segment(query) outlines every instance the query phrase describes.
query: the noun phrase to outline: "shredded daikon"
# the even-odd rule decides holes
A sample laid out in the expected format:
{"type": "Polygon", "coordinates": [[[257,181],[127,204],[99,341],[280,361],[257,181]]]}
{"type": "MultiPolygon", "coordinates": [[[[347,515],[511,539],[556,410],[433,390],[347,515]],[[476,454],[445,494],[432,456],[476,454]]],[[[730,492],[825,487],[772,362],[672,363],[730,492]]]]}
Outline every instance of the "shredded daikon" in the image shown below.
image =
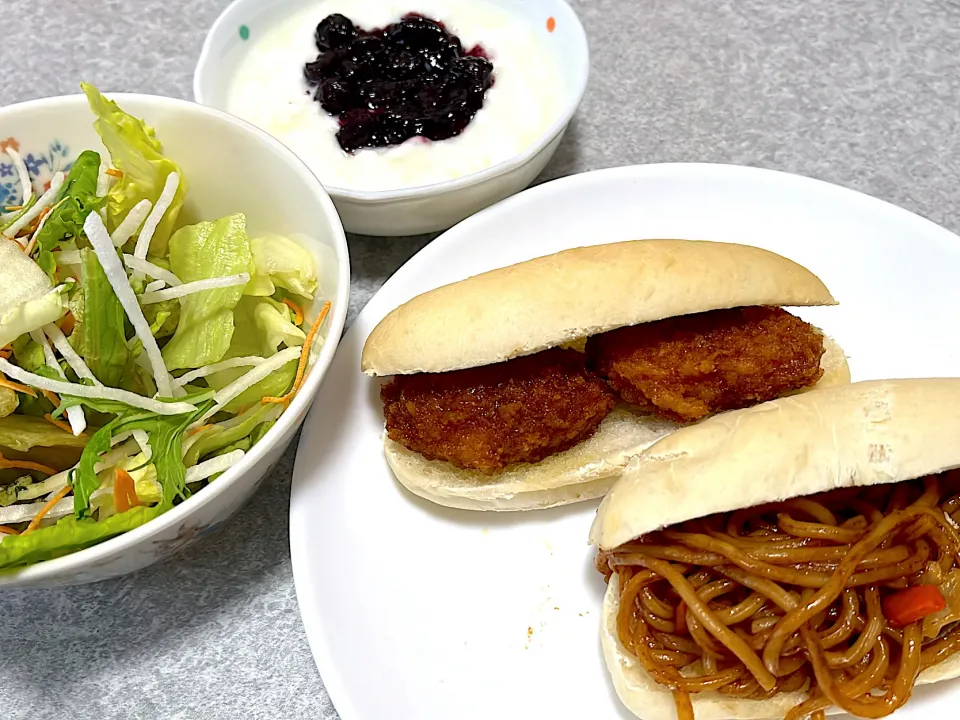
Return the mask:
{"type": "Polygon", "coordinates": [[[59,265],[78,265],[82,263],[82,257],[80,251],[61,251],[56,254],[56,259],[59,265]]]}
{"type": "Polygon", "coordinates": [[[76,352],[70,344],[59,327],[52,323],[44,327],[43,330],[53,343],[53,345],[74,371],[80,378],[92,381],[94,385],[99,386],[103,384],[97,379],[81,357],[76,352]]]}
{"type": "Polygon", "coordinates": [[[152,238],[164,214],[172,203],[180,181],[179,174],[175,172],[170,172],[167,177],[162,191],[155,205],[146,219],[135,246],[133,255],[140,259],[146,259],[152,238]]]}
{"type": "Polygon", "coordinates": [[[302,347],[293,347],[279,352],[255,367],[232,383],[218,391],[214,396],[215,405],[208,410],[200,419],[193,423],[192,428],[201,425],[210,417],[216,414],[232,400],[246,390],[262,380],[288,363],[300,358],[302,347]]]}
{"type": "Polygon", "coordinates": [[[26,206],[33,197],[33,187],[26,165],[17,151],[11,147],[7,147],[5,151],[12,161],[17,173],[22,190],[22,196],[21,205],[26,206]]]}
{"type": "Polygon", "coordinates": [[[48,188],[32,207],[31,207],[4,231],[7,236],[12,238],[16,236],[18,232],[31,223],[47,207],[53,203],[63,184],[65,176],[62,172],[58,172],[53,177],[48,188]]]}
{"type": "Polygon", "coordinates": [[[124,433],[127,437],[125,441],[100,456],[94,467],[94,471],[98,473],[116,465],[122,461],[140,454],[140,447],[136,440],[132,438],[132,433],[124,433]]]}
{"type": "MultiPolygon", "coordinates": [[[[0,508],[0,524],[8,525],[26,522],[30,522],[46,504],[46,500],[38,503],[12,505],[0,508]]],[[[72,513],[74,506],[74,497],[66,497],[58,502],[44,515],[44,519],[57,519],[72,513]]]]}
{"type": "MultiPolygon", "coordinates": [[[[223,431],[228,430],[247,422],[251,414],[255,413],[261,408],[255,407],[245,412],[218,423],[208,426],[209,428],[223,431]]],[[[274,404],[265,412],[261,415],[257,425],[277,420],[283,414],[283,407],[279,404],[274,404]]],[[[183,449],[183,457],[187,454],[195,442],[204,437],[203,433],[198,432],[188,436],[184,442],[183,449]]]]}
{"type": "Polygon", "coordinates": [[[24,370],[0,357],[0,371],[19,382],[42,390],[46,390],[57,394],[85,398],[114,401],[162,415],[175,415],[196,411],[196,406],[186,402],[164,402],[144,397],[128,391],[103,386],[95,387],[62,381],[53,380],[24,370]]]}
{"type": "MultiPolygon", "coordinates": [[[[44,226],[52,214],[53,210],[55,210],[60,203],[54,205],[50,212],[44,213],[40,220],[36,228],[30,237],[30,240],[27,245],[29,246],[39,235],[44,226]]],[[[63,203],[63,200],[59,201],[63,203]]]]}
{"type": "Polygon", "coordinates": [[[18,501],[26,500],[30,500],[53,493],[60,491],[64,486],[68,484],[72,468],[51,476],[44,480],[29,485],[18,491],[16,496],[18,501]]]}
{"type": "Polygon", "coordinates": [[[245,454],[243,450],[238,449],[229,453],[209,459],[186,470],[186,483],[193,483],[211,476],[212,475],[225,471],[238,462],[245,454]]]}
{"type": "Polygon", "coordinates": [[[258,365],[264,362],[265,358],[258,356],[247,356],[241,357],[233,358],[199,368],[191,371],[178,378],[173,379],[173,387],[182,387],[202,377],[225,370],[241,367],[254,366],[258,365]]]}
{"type": "Polygon", "coordinates": [[[97,197],[104,197],[107,193],[109,189],[109,175],[107,174],[108,164],[105,160],[101,160],[99,168],[96,192],[97,197]]]}
{"type": "Polygon", "coordinates": [[[83,408],[79,406],[71,406],[65,411],[69,423],[74,436],[79,436],[86,430],[87,424],[83,408]]]}
{"type": "Polygon", "coordinates": [[[177,286],[151,292],[145,292],[140,298],[142,305],[162,302],[209,290],[230,287],[238,285],[244,285],[250,281],[249,273],[241,273],[236,275],[204,279],[186,283],[177,286]]]}
{"type": "Polygon", "coordinates": [[[33,341],[41,346],[44,356],[46,365],[55,370],[60,377],[65,379],[65,375],[57,362],[52,349],[44,334],[39,330],[34,330],[29,333],[33,341]]]}
{"type": "Polygon", "coordinates": [[[149,460],[152,456],[152,449],[149,442],[149,437],[145,430],[137,429],[132,431],[133,436],[145,456],[149,460]]]}
{"type": "Polygon", "coordinates": [[[143,273],[146,276],[162,280],[168,285],[172,287],[179,286],[183,284],[181,280],[171,272],[160,267],[146,260],[141,259],[125,253],[123,257],[126,265],[132,270],[143,273]]]}
{"type": "Polygon", "coordinates": [[[150,293],[161,290],[166,287],[166,282],[162,280],[155,280],[145,286],[144,293],[150,293]]]}
{"type": "MultiPolygon", "coordinates": [[[[61,379],[66,380],[66,377],[56,358],[44,333],[40,330],[34,330],[29,333],[34,342],[41,346],[43,352],[46,365],[55,371],[61,379]]],[[[74,406],[67,409],[67,418],[74,436],[79,436],[86,429],[87,425],[83,408],[78,406],[74,406]]]]}
{"type": "Polygon", "coordinates": [[[118,257],[101,218],[95,214],[89,214],[84,224],[84,231],[99,259],[101,266],[117,297],[131,322],[149,360],[159,395],[166,397],[172,396],[172,381],[163,361],[160,350],[141,309],[134,292],[128,281],[126,273],[118,257]]]}
{"type": "Polygon", "coordinates": [[[144,221],[150,212],[152,205],[150,201],[146,200],[141,200],[130,210],[126,216],[115,229],[111,236],[111,241],[115,247],[120,247],[128,241],[138,229],[144,221]]]}

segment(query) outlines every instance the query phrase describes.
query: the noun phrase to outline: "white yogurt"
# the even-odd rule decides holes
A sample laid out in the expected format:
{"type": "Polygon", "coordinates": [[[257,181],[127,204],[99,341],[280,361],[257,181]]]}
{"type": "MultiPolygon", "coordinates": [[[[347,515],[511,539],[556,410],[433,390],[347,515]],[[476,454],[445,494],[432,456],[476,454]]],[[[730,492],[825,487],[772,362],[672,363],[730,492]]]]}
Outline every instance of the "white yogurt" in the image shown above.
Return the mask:
{"type": "Polygon", "coordinates": [[[530,26],[510,13],[480,0],[322,0],[251,37],[247,53],[239,65],[227,96],[227,111],[262,128],[291,148],[329,187],[357,190],[385,190],[420,186],[453,179],[486,169],[525,150],[541,136],[561,111],[560,73],[555,59],[530,26]],[[486,50],[494,67],[494,85],[486,93],[483,107],[459,136],[433,143],[416,137],[398,146],[345,153],[336,141],[337,119],[326,113],[307,91],[302,65],[318,56],[313,36],[318,23],[331,13],[342,13],[364,30],[394,23],[413,11],[444,23],[449,31],[458,36],[466,49],[478,44],[486,50]]]}

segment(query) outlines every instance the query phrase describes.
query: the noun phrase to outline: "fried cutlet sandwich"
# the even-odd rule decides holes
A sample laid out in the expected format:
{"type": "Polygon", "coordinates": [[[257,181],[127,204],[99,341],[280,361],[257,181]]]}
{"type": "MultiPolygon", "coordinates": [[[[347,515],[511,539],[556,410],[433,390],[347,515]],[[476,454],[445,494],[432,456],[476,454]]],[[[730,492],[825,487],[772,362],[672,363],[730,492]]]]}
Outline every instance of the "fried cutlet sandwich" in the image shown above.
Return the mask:
{"type": "Polygon", "coordinates": [[[399,481],[414,493],[441,505],[475,510],[528,510],[601,497],[630,460],[668,432],[716,413],[752,405],[819,386],[850,382],[846,359],[835,342],[782,307],[833,305],[837,303],[817,276],[797,263],[763,249],[735,244],[678,240],[641,240],[572,249],[489,272],[421,294],[388,314],[367,337],[360,364],[364,373],[388,379],[380,388],[386,427],[383,442],[388,463],[399,481]]]}
{"type": "Polygon", "coordinates": [[[626,707],[643,720],[704,720],[776,718],[822,720],[838,711],[861,718],[881,718],[907,703],[916,685],[960,677],[960,413],[960,379],[916,379],[864,382],[823,389],[716,416],[665,437],[631,462],[600,505],[589,539],[598,546],[597,567],[608,580],[602,613],[601,644],[614,689],[626,707]]]}

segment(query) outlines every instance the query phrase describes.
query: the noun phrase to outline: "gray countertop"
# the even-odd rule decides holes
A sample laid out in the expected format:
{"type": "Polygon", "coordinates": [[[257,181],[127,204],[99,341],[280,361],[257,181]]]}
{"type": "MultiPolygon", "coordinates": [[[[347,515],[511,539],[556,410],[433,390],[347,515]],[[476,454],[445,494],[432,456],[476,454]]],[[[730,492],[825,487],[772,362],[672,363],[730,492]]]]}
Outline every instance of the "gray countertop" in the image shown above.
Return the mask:
{"type": "MultiPolygon", "coordinates": [[[[574,3],[590,36],[593,58],[590,86],[579,115],[543,179],[615,165],[669,161],[703,161],[754,165],[809,175],[858,189],[908,208],[955,231],[960,229],[960,108],[960,7],[955,0],[580,0],[574,3]]],[[[289,486],[294,454],[292,447],[251,503],[220,532],[167,563],[118,580],[66,590],[4,592],[0,602],[0,706],[6,718],[336,718],[312,660],[297,609],[287,543],[289,486]]],[[[110,91],[134,91],[190,98],[192,73],[206,30],[229,0],[2,0],[0,104],[74,92],[82,78],[110,91]]],[[[430,239],[351,238],[353,289],[349,322],[390,274],[430,239]]]]}

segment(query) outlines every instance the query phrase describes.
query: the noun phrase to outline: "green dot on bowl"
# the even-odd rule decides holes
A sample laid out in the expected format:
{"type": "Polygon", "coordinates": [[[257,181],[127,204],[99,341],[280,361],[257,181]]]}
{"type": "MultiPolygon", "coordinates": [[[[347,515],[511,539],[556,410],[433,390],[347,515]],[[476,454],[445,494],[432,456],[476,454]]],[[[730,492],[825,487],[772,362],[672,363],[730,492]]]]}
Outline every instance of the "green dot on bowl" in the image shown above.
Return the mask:
{"type": "Polygon", "coordinates": [[[250,33],[249,27],[246,25],[241,25],[239,28],[239,35],[242,40],[248,40],[250,33]]]}

